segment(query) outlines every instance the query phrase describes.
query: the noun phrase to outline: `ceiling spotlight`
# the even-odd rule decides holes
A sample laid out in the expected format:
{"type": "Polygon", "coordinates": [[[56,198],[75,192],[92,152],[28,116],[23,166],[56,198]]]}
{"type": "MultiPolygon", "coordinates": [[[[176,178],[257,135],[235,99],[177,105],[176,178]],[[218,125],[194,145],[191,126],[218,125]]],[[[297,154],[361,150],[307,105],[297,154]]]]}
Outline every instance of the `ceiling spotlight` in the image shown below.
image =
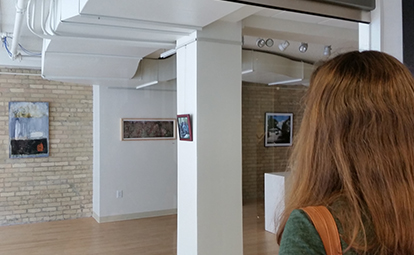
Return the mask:
{"type": "Polygon", "coordinates": [[[323,55],[326,56],[330,56],[331,54],[331,49],[332,51],[331,45],[326,46],[324,48],[323,55]]]}
{"type": "Polygon", "coordinates": [[[281,51],[287,50],[286,49],[290,44],[286,39],[285,41],[279,44],[278,46],[281,51]]]}
{"type": "Polygon", "coordinates": [[[274,45],[274,41],[270,38],[268,38],[265,43],[266,43],[267,48],[268,47],[272,47],[274,45]]]}
{"type": "Polygon", "coordinates": [[[305,53],[306,52],[308,48],[308,44],[307,43],[303,43],[303,41],[299,47],[299,51],[302,53],[305,53]]]}
{"type": "Polygon", "coordinates": [[[267,43],[266,42],[264,39],[260,38],[258,38],[256,42],[256,45],[260,48],[265,47],[263,46],[267,43]]]}

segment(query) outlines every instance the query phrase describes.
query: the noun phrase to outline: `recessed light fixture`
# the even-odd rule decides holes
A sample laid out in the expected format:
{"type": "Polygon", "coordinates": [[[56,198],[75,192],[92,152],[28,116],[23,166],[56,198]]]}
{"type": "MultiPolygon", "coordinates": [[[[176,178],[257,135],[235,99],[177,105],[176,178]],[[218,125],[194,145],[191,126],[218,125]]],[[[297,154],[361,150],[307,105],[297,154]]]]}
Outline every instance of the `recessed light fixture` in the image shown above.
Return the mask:
{"type": "Polygon", "coordinates": [[[284,41],[278,45],[279,49],[282,51],[286,50],[286,48],[291,44],[286,40],[284,41]]]}
{"type": "Polygon", "coordinates": [[[302,53],[305,53],[306,52],[308,48],[308,44],[307,43],[303,43],[303,41],[299,47],[299,51],[302,53]]]}

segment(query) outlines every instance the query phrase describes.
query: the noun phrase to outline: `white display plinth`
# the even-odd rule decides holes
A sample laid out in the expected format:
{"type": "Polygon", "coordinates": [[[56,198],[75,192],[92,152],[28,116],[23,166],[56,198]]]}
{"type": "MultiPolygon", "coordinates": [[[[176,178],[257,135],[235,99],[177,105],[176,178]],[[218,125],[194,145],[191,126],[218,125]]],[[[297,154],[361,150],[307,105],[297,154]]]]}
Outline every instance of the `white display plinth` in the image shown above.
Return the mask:
{"type": "Polygon", "coordinates": [[[275,172],[271,173],[265,173],[265,186],[264,184],[265,191],[265,230],[276,234],[277,226],[277,222],[275,226],[275,221],[280,215],[284,208],[285,190],[285,178],[290,173],[284,172],[275,172]]]}

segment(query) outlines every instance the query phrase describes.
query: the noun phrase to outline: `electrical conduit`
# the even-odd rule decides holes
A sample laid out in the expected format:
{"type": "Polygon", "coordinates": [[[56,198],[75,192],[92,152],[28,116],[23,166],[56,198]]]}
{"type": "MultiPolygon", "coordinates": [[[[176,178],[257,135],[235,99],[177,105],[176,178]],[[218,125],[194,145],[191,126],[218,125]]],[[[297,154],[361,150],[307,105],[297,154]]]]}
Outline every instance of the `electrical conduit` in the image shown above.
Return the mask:
{"type": "Polygon", "coordinates": [[[12,60],[16,60],[17,54],[18,41],[20,37],[22,23],[24,18],[24,13],[26,8],[25,5],[25,0],[17,0],[16,5],[16,14],[14,27],[12,43],[11,50],[11,56],[12,60]]]}

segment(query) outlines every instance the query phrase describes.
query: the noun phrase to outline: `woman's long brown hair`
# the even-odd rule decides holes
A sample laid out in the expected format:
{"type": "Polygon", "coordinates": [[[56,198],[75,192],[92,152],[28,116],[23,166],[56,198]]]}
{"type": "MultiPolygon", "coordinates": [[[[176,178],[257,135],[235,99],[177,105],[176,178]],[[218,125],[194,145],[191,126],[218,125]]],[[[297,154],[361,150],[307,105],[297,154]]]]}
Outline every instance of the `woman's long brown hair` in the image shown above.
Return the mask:
{"type": "Polygon", "coordinates": [[[281,217],[277,237],[280,244],[285,224],[291,212],[295,209],[311,205],[324,205],[329,207],[334,202],[340,200],[347,206],[334,213],[341,223],[343,230],[342,237],[350,246],[360,253],[391,254],[414,254],[414,79],[406,67],[393,57],[384,53],[372,51],[364,52],[350,52],[337,56],[318,67],[312,75],[309,89],[305,98],[305,111],[299,132],[295,140],[290,162],[291,173],[284,211],[281,217]]]}

